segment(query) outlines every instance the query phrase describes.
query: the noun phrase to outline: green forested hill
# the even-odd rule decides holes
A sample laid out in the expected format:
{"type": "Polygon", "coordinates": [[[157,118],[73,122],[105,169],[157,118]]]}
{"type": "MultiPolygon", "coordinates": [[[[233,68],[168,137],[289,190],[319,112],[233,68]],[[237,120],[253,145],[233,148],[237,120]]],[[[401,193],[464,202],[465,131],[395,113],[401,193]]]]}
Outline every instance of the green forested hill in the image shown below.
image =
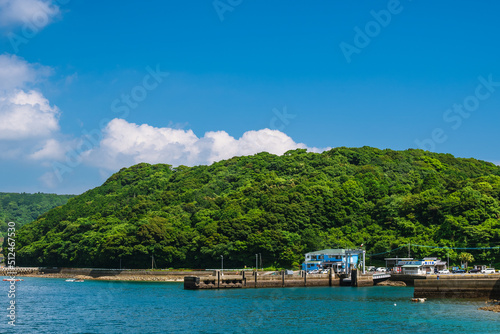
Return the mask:
{"type": "MultiPolygon", "coordinates": [[[[368,253],[379,253],[407,244],[471,247],[500,246],[500,168],[490,163],[473,159],[459,159],[447,154],[437,154],[417,150],[397,151],[362,148],[338,148],[319,154],[297,150],[278,156],[265,153],[244,157],[239,157],[205,166],[194,167],[141,164],[118,171],[101,186],[69,200],[66,205],[54,209],[19,230],[17,237],[17,263],[21,265],[118,267],[120,257],[125,268],[148,268],[153,253],[158,267],[210,268],[220,266],[220,255],[224,256],[225,267],[253,266],[256,253],[261,253],[264,265],[294,266],[302,261],[304,252],[326,248],[346,247],[364,244],[368,253]]],[[[484,263],[500,259],[498,249],[471,251],[476,259],[484,263]]],[[[415,248],[416,256],[445,255],[445,251],[428,248],[415,248]]],[[[405,248],[389,255],[405,256],[405,248]]],[[[456,252],[450,251],[450,259],[456,258],[456,252]]]]}
{"type": "Polygon", "coordinates": [[[55,207],[66,204],[69,198],[74,197],[71,195],[62,195],[39,193],[34,194],[20,193],[0,193],[0,236],[4,236],[7,231],[7,223],[11,221],[16,223],[16,226],[19,227],[36,219],[40,215],[55,207]]]}

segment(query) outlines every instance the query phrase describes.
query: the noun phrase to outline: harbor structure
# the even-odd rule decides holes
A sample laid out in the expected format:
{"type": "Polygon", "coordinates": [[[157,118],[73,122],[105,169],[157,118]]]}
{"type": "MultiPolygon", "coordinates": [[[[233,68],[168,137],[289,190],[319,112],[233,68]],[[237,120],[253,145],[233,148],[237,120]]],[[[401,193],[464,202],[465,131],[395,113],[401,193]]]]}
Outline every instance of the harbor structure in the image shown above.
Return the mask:
{"type": "Polygon", "coordinates": [[[352,286],[357,287],[372,286],[378,282],[389,279],[391,275],[386,273],[374,275],[370,274],[362,274],[360,271],[353,269],[349,277],[345,274],[335,274],[331,268],[326,274],[309,274],[305,271],[291,271],[287,270],[266,272],[250,271],[242,271],[222,274],[220,270],[216,270],[209,276],[192,276],[184,277],[184,289],[190,290],[211,289],[245,288],[298,287],[341,286],[352,286]]]}
{"type": "Polygon", "coordinates": [[[396,273],[401,273],[401,267],[397,264],[401,261],[413,261],[414,259],[415,258],[408,257],[404,258],[400,257],[397,257],[393,258],[384,258],[384,260],[386,263],[386,268],[396,273]]]}
{"type": "Polygon", "coordinates": [[[414,298],[477,298],[495,300],[500,299],[500,274],[461,274],[459,275],[428,275],[423,279],[418,279],[414,280],[414,298]]]}
{"type": "Polygon", "coordinates": [[[394,268],[394,271],[409,275],[423,275],[434,274],[440,270],[447,269],[447,262],[443,261],[438,258],[432,257],[427,257],[422,260],[414,261],[399,261],[394,268]]]}
{"type": "Polygon", "coordinates": [[[326,249],[308,253],[305,254],[305,260],[302,264],[302,270],[309,272],[314,271],[327,270],[331,269],[335,273],[342,274],[340,273],[348,274],[352,269],[357,267],[358,263],[362,265],[363,274],[365,271],[365,251],[362,249],[326,249]],[[360,255],[362,255],[362,259],[360,259],[360,255]]]}

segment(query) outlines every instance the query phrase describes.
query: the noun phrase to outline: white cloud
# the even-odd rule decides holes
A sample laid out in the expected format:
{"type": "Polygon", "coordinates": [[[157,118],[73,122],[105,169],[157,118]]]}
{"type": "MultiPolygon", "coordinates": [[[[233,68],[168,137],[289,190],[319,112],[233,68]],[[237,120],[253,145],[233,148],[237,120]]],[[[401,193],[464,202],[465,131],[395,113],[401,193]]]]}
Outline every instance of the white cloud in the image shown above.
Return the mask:
{"type": "Polygon", "coordinates": [[[0,57],[0,92],[15,89],[24,89],[45,79],[52,72],[50,68],[35,64],[31,64],[24,60],[14,55],[2,54],[0,57]]]}
{"type": "Polygon", "coordinates": [[[245,132],[240,139],[236,139],[223,131],[213,132],[206,133],[203,139],[207,141],[210,154],[207,160],[210,162],[228,159],[235,156],[249,155],[264,151],[274,154],[280,155],[289,150],[297,148],[307,148],[306,144],[296,143],[287,135],[277,130],[263,129],[262,130],[245,132]]]}
{"type": "Polygon", "coordinates": [[[53,2],[48,0],[0,0],[0,26],[11,26],[16,25],[29,24],[37,28],[42,28],[51,23],[54,17],[60,13],[60,10],[58,6],[53,4],[53,2]]]}
{"type": "Polygon", "coordinates": [[[55,188],[58,184],[58,180],[56,176],[53,172],[47,172],[38,178],[39,181],[47,187],[50,188],[55,188]]]}
{"type": "Polygon", "coordinates": [[[50,105],[49,101],[39,92],[35,90],[28,89],[46,78],[51,72],[50,68],[45,67],[35,64],[30,64],[17,56],[4,54],[0,56],[0,140],[24,140],[32,138],[48,138],[55,132],[59,130],[58,118],[59,112],[58,108],[50,105]]]}
{"type": "Polygon", "coordinates": [[[302,148],[318,152],[322,150],[315,148],[308,148],[305,144],[297,143],[286,134],[277,130],[264,129],[256,131],[249,131],[243,134],[241,138],[237,139],[223,131],[213,132],[207,132],[201,139],[195,135],[192,130],[187,130],[167,128],[157,128],[146,124],[140,125],[129,123],[122,119],[113,119],[104,130],[103,137],[98,147],[87,151],[82,154],[83,160],[88,164],[108,170],[115,170],[141,162],[156,163],[166,163],[174,165],[186,165],[209,164],[213,162],[238,156],[255,154],[264,151],[275,154],[280,155],[291,149],[302,148]]]}
{"type": "MultiPolygon", "coordinates": [[[[0,158],[8,160],[21,160],[25,159],[46,161],[50,159],[63,159],[67,149],[56,138],[61,136],[59,132],[59,109],[50,103],[48,99],[40,92],[35,89],[37,84],[45,80],[47,76],[51,74],[51,69],[37,64],[31,64],[16,56],[4,54],[0,56],[0,158]]],[[[68,147],[68,142],[63,144],[68,147]]]]}
{"type": "Polygon", "coordinates": [[[31,154],[30,157],[35,160],[48,160],[46,159],[55,160],[63,160],[67,149],[62,143],[54,139],[48,139],[43,145],[41,149],[31,154]]]}
{"type": "Polygon", "coordinates": [[[41,93],[34,91],[24,92],[26,91],[16,91],[5,96],[0,96],[0,140],[16,140],[30,138],[49,137],[51,134],[59,129],[58,119],[59,111],[57,107],[50,106],[49,102],[41,93]]]}

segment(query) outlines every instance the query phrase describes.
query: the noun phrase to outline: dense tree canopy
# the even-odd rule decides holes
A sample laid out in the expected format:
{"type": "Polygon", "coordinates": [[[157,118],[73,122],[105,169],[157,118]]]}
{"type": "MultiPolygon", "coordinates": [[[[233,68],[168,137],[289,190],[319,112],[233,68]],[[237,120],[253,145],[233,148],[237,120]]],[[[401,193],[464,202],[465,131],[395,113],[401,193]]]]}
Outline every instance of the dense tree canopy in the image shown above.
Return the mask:
{"type": "Polygon", "coordinates": [[[40,215],[55,207],[66,204],[69,198],[74,197],[71,195],[62,195],[38,193],[34,194],[20,193],[0,193],[0,236],[4,236],[7,231],[7,223],[11,221],[16,223],[16,227],[20,227],[27,223],[34,221],[40,215]]]}
{"type": "MultiPolygon", "coordinates": [[[[396,151],[364,148],[337,148],[320,154],[298,149],[279,156],[263,153],[252,156],[238,157],[204,166],[174,168],[164,164],[150,165],[144,163],[120,170],[102,185],[70,200],[66,205],[53,209],[19,230],[17,237],[17,261],[19,265],[48,266],[118,267],[121,258],[124,268],[147,268],[153,253],[158,267],[211,268],[219,266],[221,254],[226,267],[252,266],[256,253],[261,253],[264,265],[291,267],[302,261],[305,252],[332,247],[352,247],[363,243],[369,253],[381,253],[409,243],[434,246],[465,247],[500,246],[500,168],[490,163],[473,159],[459,159],[447,154],[438,154],[418,150],[396,151]]],[[[415,248],[416,256],[447,256],[458,261],[457,252],[430,248],[415,248]]],[[[500,258],[498,249],[471,251],[477,261],[489,261],[500,258]]],[[[404,248],[389,255],[405,256],[404,248]]]]}

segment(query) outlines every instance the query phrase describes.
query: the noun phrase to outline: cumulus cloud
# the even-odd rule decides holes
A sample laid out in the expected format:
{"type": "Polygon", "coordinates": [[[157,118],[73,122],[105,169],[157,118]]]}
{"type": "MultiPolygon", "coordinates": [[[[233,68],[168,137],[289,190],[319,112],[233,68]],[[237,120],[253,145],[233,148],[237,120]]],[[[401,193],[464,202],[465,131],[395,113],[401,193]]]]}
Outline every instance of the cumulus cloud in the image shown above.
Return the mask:
{"type": "Polygon", "coordinates": [[[319,148],[308,148],[305,144],[297,143],[286,134],[277,130],[264,129],[256,131],[248,131],[239,138],[234,138],[224,131],[208,132],[202,137],[197,137],[192,130],[187,130],[168,128],[158,128],[145,124],[139,125],[120,119],[113,119],[103,131],[103,137],[98,147],[94,148],[83,153],[82,158],[88,164],[109,170],[116,170],[120,168],[142,162],[155,163],[166,163],[174,165],[186,165],[209,164],[213,162],[238,156],[255,154],[264,151],[274,154],[280,155],[291,149],[301,148],[319,152],[319,148]]]}
{"type": "Polygon", "coordinates": [[[30,64],[17,56],[4,54],[0,56],[0,140],[22,140],[30,138],[45,138],[50,137],[53,133],[59,129],[58,119],[59,111],[57,107],[51,106],[48,100],[39,92],[30,88],[46,78],[50,73],[50,69],[36,64],[30,64]]]}
{"type": "Polygon", "coordinates": [[[64,160],[64,154],[66,153],[67,149],[61,142],[55,139],[49,139],[45,141],[40,149],[30,155],[30,158],[37,160],[64,160]]]}
{"type": "Polygon", "coordinates": [[[0,96],[0,140],[13,140],[37,137],[47,137],[59,129],[58,119],[59,111],[57,107],[50,106],[49,102],[41,93],[34,91],[17,91],[4,96],[0,96]]]}
{"type": "Polygon", "coordinates": [[[62,159],[66,151],[62,144],[55,138],[59,136],[59,109],[50,103],[48,99],[40,92],[35,89],[38,83],[45,80],[51,73],[51,69],[37,64],[31,64],[16,56],[4,54],[0,56],[0,158],[12,160],[21,159],[41,160],[54,159],[62,159]]]}
{"type": "Polygon", "coordinates": [[[31,64],[15,55],[3,54],[0,57],[0,92],[15,89],[24,89],[30,87],[39,82],[46,79],[52,72],[50,68],[42,66],[38,64],[31,64]]]}
{"type": "Polygon", "coordinates": [[[0,26],[12,26],[26,24],[30,24],[38,28],[42,28],[51,22],[55,16],[59,14],[60,12],[59,6],[53,4],[53,2],[49,0],[0,0],[0,26]]]}

